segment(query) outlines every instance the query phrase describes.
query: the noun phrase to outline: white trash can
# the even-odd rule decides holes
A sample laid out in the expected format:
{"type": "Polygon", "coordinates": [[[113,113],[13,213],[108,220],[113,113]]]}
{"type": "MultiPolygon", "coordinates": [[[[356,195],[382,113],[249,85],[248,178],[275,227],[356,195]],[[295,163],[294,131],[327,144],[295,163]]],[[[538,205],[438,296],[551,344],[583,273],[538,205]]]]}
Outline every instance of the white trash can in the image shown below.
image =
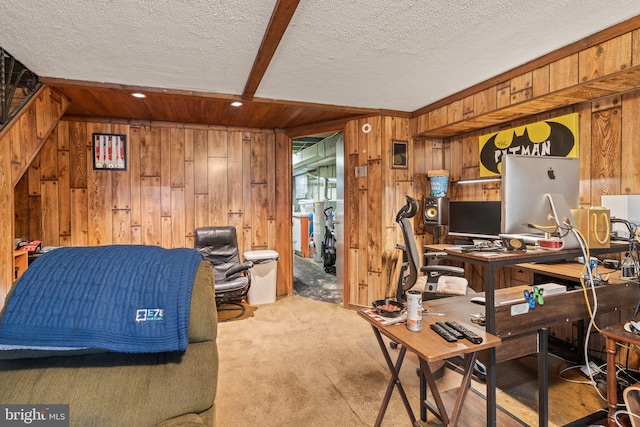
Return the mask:
{"type": "Polygon", "coordinates": [[[251,276],[251,285],[247,294],[249,304],[262,304],[275,302],[276,298],[277,272],[277,262],[279,258],[278,252],[271,250],[259,250],[257,251],[250,251],[244,252],[244,260],[253,262],[253,267],[249,269],[251,276]]]}

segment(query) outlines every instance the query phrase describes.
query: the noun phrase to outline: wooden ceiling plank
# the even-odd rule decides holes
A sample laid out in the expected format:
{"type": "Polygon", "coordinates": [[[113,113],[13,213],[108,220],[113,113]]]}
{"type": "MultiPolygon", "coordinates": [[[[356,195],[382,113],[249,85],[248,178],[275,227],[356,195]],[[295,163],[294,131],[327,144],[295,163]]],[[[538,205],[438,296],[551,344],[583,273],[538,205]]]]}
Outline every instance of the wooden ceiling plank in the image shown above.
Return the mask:
{"type": "Polygon", "coordinates": [[[471,131],[515,120],[554,109],[565,107],[587,101],[591,101],[616,94],[621,94],[631,91],[637,90],[640,85],[640,66],[635,66],[598,79],[566,88],[531,99],[472,117],[468,118],[462,118],[457,122],[445,124],[419,131],[416,137],[442,138],[449,137],[459,134],[462,128],[471,131]]]}
{"type": "Polygon", "coordinates": [[[289,24],[298,5],[300,0],[278,0],[275,6],[269,23],[248,78],[241,98],[245,100],[252,100],[258,87],[289,24]]]}

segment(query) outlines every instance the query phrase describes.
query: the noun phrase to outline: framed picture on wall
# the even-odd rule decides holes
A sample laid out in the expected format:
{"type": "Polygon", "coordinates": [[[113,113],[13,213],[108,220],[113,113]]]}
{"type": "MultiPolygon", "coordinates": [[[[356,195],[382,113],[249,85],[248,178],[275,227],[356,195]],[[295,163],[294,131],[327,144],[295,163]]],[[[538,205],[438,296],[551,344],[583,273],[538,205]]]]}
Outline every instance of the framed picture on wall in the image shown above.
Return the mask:
{"type": "Polygon", "coordinates": [[[93,155],[93,166],[95,170],[127,170],[126,153],[126,135],[122,134],[111,134],[93,133],[92,137],[93,155]]]}
{"type": "Polygon", "coordinates": [[[391,168],[408,168],[408,141],[404,140],[391,140],[391,168]]]}

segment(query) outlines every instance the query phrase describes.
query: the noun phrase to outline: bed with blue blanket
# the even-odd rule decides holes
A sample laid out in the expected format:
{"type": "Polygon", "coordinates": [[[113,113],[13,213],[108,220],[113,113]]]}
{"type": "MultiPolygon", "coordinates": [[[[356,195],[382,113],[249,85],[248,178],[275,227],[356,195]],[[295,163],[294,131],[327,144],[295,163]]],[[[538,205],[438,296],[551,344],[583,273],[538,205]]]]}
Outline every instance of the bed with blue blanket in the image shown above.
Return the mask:
{"type": "Polygon", "coordinates": [[[192,288],[198,267],[203,258],[195,249],[170,249],[141,245],[112,245],[95,247],[64,247],[53,250],[39,257],[27,270],[11,291],[0,321],[0,352],[23,349],[46,350],[69,350],[92,349],[117,352],[148,353],[185,350],[188,343],[189,313],[192,288]]]}

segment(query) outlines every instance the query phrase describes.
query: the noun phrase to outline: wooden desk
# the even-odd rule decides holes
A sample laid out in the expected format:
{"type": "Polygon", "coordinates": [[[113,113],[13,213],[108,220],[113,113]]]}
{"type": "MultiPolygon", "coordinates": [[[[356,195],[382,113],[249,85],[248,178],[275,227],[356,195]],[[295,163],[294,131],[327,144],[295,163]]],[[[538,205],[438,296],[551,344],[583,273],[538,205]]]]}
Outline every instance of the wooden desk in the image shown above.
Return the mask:
{"type": "MultiPolygon", "coordinates": [[[[560,261],[573,259],[583,255],[580,249],[571,249],[556,251],[537,249],[523,251],[475,252],[463,253],[459,247],[444,244],[424,246],[426,251],[443,251],[447,253],[449,259],[459,262],[478,265],[483,267],[483,281],[485,285],[486,313],[486,331],[492,334],[496,333],[496,318],[494,292],[495,288],[495,270],[502,267],[525,263],[540,263],[560,261]]],[[[488,350],[487,363],[487,375],[486,379],[487,387],[487,426],[496,426],[496,350],[493,348],[488,350]]],[[[618,253],[628,250],[628,244],[618,244],[612,243],[610,248],[599,248],[590,250],[592,256],[608,253],[618,253]]],[[[545,408],[540,408],[540,426],[548,426],[548,415],[545,408]]],[[[539,345],[546,347],[548,331],[544,328],[540,330],[542,340],[539,345]]]]}
{"type": "MultiPolygon", "coordinates": [[[[598,308],[597,325],[602,328],[617,323],[632,316],[635,310],[635,305],[640,301],[637,280],[622,279],[620,270],[615,271],[598,265],[597,274],[609,279],[606,285],[599,285],[596,289],[599,296],[598,301],[598,308]],[[624,287],[610,287],[614,285],[621,285],[624,287]]],[[[580,279],[584,270],[584,265],[576,262],[555,264],[518,264],[519,268],[536,274],[535,280],[539,283],[543,280],[549,280],[560,279],[566,284],[581,288],[580,279]]],[[[580,320],[589,318],[584,305],[579,301],[571,301],[572,306],[577,308],[571,312],[575,315],[571,317],[571,321],[579,321],[577,335],[565,337],[568,342],[577,342],[577,348],[583,348],[585,341],[584,323],[580,320]]],[[[594,336],[593,347],[605,347],[604,339],[594,336]]],[[[584,362],[583,358],[579,357],[578,362],[584,362]]],[[[593,308],[593,301],[589,300],[593,308]]],[[[568,328],[563,330],[572,330],[568,328]]]]}
{"type": "Polygon", "coordinates": [[[463,403],[469,387],[474,365],[479,351],[495,347],[501,343],[499,338],[487,333],[482,329],[471,325],[467,322],[450,316],[446,317],[423,316],[422,330],[418,332],[410,331],[404,323],[385,326],[361,310],[357,313],[371,324],[374,332],[391,374],[386,393],[379,411],[375,426],[380,426],[395,384],[400,394],[412,424],[416,426],[416,420],[398,376],[407,348],[419,357],[421,376],[421,418],[426,422],[426,410],[427,406],[425,380],[431,390],[437,407],[437,414],[445,425],[456,426],[459,420],[463,403]],[[466,355],[464,375],[449,417],[441,396],[437,389],[433,376],[429,367],[429,363],[447,359],[460,355],[466,355]],[[484,342],[477,344],[473,344],[464,339],[451,343],[447,342],[431,329],[429,325],[438,321],[447,321],[456,320],[482,337],[484,342]],[[386,336],[401,346],[396,365],[393,364],[381,335],[386,336]]]}
{"type": "MultiPolygon", "coordinates": [[[[573,282],[579,282],[582,275],[583,265],[576,262],[569,262],[565,263],[550,264],[530,263],[517,264],[518,267],[540,274],[546,275],[573,282]]],[[[603,276],[608,276],[609,284],[618,284],[628,282],[630,281],[628,280],[621,279],[621,270],[612,270],[598,265],[597,272],[603,276]]]]}
{"type": "MultiPolygon", "coordinates": [[[[582,290],[575,290],[560,294],[545,296],[543,305],[525,312],[521,309],[523,304],[527,305],[524,298],[524,290],[531,290],[528,285],[495,290],[495,307],[496,335],[502,339],[502,344],[495,349],[497,362],[538,353],[538,398],[539,425],[548,424],[548,370],[546,336],[549,327],[590,317],[585,300],[585,296],[582,290]]],[[[616,284],[595,287],[598,302],[598,312],[610,313],[630,312],[640,296],[640,289],[637,284],[626,281],[616,284]]],[[[425,306],[431,311],[442,312],[460,319],[470,319],[471,314],[484,312],[485,308],[470,301],[473,296],[480,296],[484,293],[460,296],[426,301],[425,306]]],[[[587,298],[593,308],[592,294],[588,291],[587,298]]]]}
{"type": "Polygon", "coordinates": [[[617,408],[617,382],[615,361],[617,350],[617,342],[638,346],[640,345],[640,335],[630,333],[624,330],[624,323],[610,326],[600,331],[601,334],[606,337],[607,363],[607,388],[608,416],[608,426],[613,427],[617,426],[615,415],[617,408]]]}

